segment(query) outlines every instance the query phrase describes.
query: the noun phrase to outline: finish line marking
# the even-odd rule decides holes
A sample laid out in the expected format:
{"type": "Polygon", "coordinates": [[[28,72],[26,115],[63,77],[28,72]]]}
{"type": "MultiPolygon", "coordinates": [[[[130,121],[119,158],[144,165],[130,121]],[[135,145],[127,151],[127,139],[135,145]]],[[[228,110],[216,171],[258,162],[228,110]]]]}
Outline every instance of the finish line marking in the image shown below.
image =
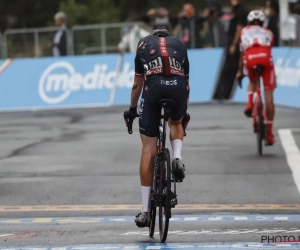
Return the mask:
{"type": "MultiPolygon", "coordinates": [[[[290,234],[299,233],[300,229],[296,228],[287,229],[285,228],[267,228],[265,229],[228,229],[224,230],[220,229],[205,230],[189,231],[169,231],[168,235],[169,234],[176,235],[232,235],[251,234],[249,233],[256,234],[275,234],[279,233],[281,234],[285,234],[292,233],[290,234]]],[[[149,235],[149,231],[131,231],[133,232],[129,232],[118,234],[121,236],[128,236],[141,235],[145,236],[149,235]]],[[[158,232],[154,232],[154,235],[158,235],[160,233],[158,232]]],[[[294,239],[300,239],[300,235],[299,237],[294,237],[294,239]]]]}
{"type": "MultiPolygon", "coordinates": [[[[132,211],[141,209],[141,204],[129,204],[125,205],[121,204],[111,204],[109,205],[48,205],[42,206],[38,205],[34,206],[0,206],[0,212],[51,212],[74,211],[117,211],[128,210],[132,211]]],[[[221,211],[228,210],[236,211],[253,210],[300,210],[300,204],[178,204],[174,210],[195,210],[202,211],[223,210],[221,211]]]]}
{"type": "Polygon", "coordinates": [[[37,250],[86,250],[97,250],[108,249],[127,250],[131,249],[139,250],[162,249],[174,250],[175,249],[187,249],[192,250],[196,249],[201,250],[213,249],[218,250],[225,250],[236,249],[234,250],[249,249],[253,250],[260,249],[278,249],[287,250],[296,249],[300,249],[300,243],[262,243],[250,242],[248,243],[243,242],[239,243],[193,243],[189,244],[185,243],[166,243],[162,244],[158,243],[146,244],[108,244],[86,245],[64,245],[58,246],[54,245],[48,246],[33,246],[11,247],[0,247],[0,250],[37,250]]]}
{"type": "MultiPolygon", "coordinates": [[[[258,222],[300,222],[300,215],[287,215],[283,214],[277,215],[276,214],[272,215],[250,214],[236,215],[218,215],[216,216],[204,214],[202,215],[173,215],[170,221],[173,223],[187,224],[200,223],[235,223],[244,222],[242,223],[251,222],[251,223],[258,222]]],[[[103,217],[92,216],[88,217],[67,217],[33,218],[0,218],[0,226],[8,226],[24,224],[56,225],[63,224],[117,224],[117,225],[129,223],[134,223],[134,216],[105,216],[103,217]]],[[[298,231],[300,232],[300,228],[298,231]]]]}

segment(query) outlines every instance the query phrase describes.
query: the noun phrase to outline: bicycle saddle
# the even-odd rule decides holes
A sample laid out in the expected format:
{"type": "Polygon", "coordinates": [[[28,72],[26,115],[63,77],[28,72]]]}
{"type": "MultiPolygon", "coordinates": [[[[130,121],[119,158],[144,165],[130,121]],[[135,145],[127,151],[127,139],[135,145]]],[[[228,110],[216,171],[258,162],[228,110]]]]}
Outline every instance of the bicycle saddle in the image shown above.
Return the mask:
{"type": "Polygon", "coordinates": [[[261,65],[257,65],[253,67],[255,68],[254,69],[258,72],[256,73],[262,74],[263,70],[264,72],[265,67],[261,65]]]}
{"type": "Polygon", "coordinates": [[[162,106],[166,106],[170,107],[175,105],[176,102],[174,100],[170,99],[163,99],[159,101],[159,104],[162,106]]]}

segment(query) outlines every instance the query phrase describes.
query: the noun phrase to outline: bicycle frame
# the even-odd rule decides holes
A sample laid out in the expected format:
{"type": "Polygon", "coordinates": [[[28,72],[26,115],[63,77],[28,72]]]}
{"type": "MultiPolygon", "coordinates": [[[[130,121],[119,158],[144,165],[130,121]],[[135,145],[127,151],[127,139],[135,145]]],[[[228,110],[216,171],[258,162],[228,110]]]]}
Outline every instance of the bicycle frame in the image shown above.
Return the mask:
{"type": "Polygon", "coordinates": [[[254,101],[253,118],[253,125],[254,127],[257,123],[257,116],[259,104],[261,103],[262,107],[262,113],[265,121],[267,121],[266,113],[265,111],[264,104],[262,100],[261,94],[260,81],[260,75],[257,83],[257,87],[254,96],[254,101]]]}
{"type": "MultiPolygon", "coordinates": [[[[158,156],[163,153],[163,149],[165,148],[166,138],[166,122],[168,119],[166,115],[167,111],[168,113],[168,108],[166,108],[164,109],[165,113],[162,115],[161,116],[161,120],[163,119],[163,124],[160,120],[159,133],[159,135],[157,139],[157,145],[156,152],[156,156],[158,156]]],[[[159,165],[158,167],[155,163],[155,168],[153,172],[156,176],[158,174],[159,170],[159,165]]],[[[155,178],[153,178],[153,189],[156,190],[156,187],[157,183],[155,182],[155,178]]]]}
{"type": "Polygon", "coordinates": [[[161,119],[165,119],[164,120],[162,125],[162,122],[160,122],[159,131],[159,136],[157,140],[157,145],[156,154],[158,154],[163,150],[161,149],[165,148],[166,136],[166,121],[164,116],[162,115],[161,114],[161,119]]]}

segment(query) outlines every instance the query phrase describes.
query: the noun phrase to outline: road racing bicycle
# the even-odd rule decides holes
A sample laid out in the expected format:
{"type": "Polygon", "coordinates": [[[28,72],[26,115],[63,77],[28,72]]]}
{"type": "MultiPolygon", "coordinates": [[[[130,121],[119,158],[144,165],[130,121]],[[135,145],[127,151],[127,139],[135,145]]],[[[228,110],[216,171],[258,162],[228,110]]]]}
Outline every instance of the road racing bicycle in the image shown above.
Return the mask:
{"type": "MultiPolygon", "coordinates": [[[[169,225],[169,221],[172,216],[171,209],[175,207],[178,203],[177,199],[176,190],[176,182],[173,172],[171,168],[170,153],[168,148],[166,148],[166,125],[168,121],[169,117],[170,109],[175,103],[175,101],[170,99],[163,99],[159,101],[159,103],[163,110],[163,114],[161,115],[161,119],[159,129],[159,136],[157,140],[157,148],[154,161],[153,172],[153,179],[152,183],[150,196],[149,201],[148,219],[149,225],[149,236],[153,237],[155,229],[157,208],[158,210],[158,215],[159,233],[161,242],[165,242],[167,238],[168,234],[169,225]]],[[[132,135],[132,126],[133,118],[128,123],[128,133],[132,135]]],[[[185,128],[184,124],[189,121],[190,118],[188,114],[184,117],[182,125],[185,128]]],[[[186,135],[185,129],[184,130],[184,135],[186,135]]]]}

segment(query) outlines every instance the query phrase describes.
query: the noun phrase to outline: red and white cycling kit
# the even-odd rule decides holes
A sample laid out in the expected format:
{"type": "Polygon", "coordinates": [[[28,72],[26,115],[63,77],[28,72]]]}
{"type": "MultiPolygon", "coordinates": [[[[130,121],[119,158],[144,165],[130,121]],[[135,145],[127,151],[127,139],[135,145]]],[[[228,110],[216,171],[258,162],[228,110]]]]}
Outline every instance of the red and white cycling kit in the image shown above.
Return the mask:
{"type": "Polygon", "coordinates": [[[276,79],[273,61],[272,54],[271,50],[274,43],[274,37],[273,33],[269,30],[257,25],[250,25],[243,28],[241,33],[240,42],[240,51],[244,53],[244,66],[248,76],[251,81],[256,81],[258,77],[258,73],[254,70],[254,66],[261,65],[265,67],[265,69],[262,75],[264,86],[264,91],[273,90],[276,88],[276,79]]]}

